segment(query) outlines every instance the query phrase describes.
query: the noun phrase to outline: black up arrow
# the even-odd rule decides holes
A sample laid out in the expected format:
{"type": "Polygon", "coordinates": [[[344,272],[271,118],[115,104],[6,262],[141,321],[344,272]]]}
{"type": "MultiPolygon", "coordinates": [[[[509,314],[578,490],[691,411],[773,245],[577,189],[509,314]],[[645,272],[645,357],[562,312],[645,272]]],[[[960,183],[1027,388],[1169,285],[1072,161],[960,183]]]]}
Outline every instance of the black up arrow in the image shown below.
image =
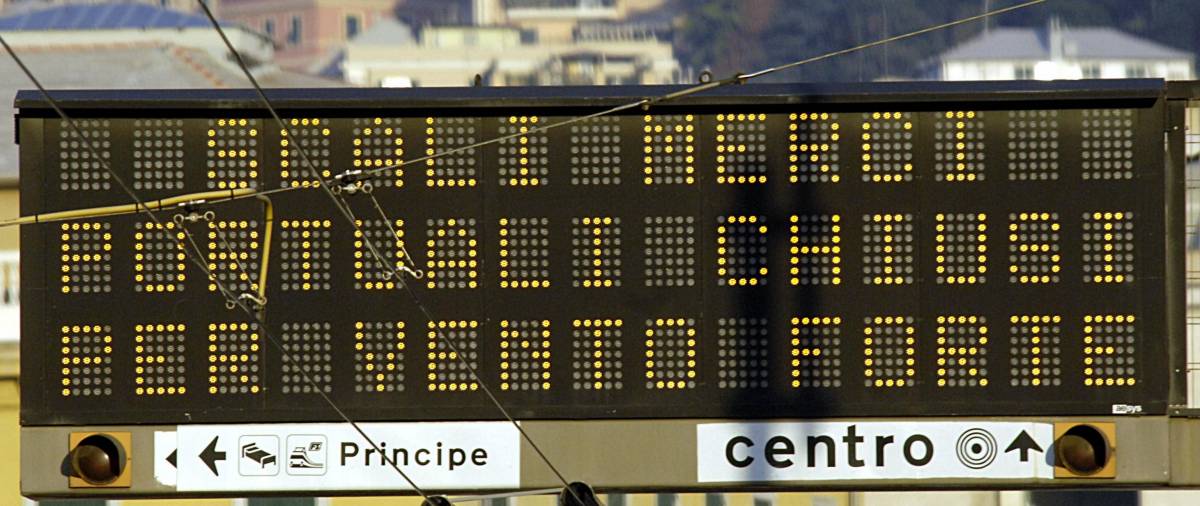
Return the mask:
{"type": "Polygon", "coordinates": [[[216,462],[226,460],[226,452],[220,451],[216,451],[216,447],[218,443],[219,436],[216,436],[198,457],[205,463],[215,476],[220,476],[216,466],[216,462]]]}
{"type": "Polygon", "coordinates": [[[1016,450],[1020,452],[1020,460],[1027,463],[1029,459],[1029,454],[1031,450],[1041,453],[1043,450],[1031,436],[1027,432],[1023,430],[1012,442],[1004,452],[1007,453],[1016,450]]]}

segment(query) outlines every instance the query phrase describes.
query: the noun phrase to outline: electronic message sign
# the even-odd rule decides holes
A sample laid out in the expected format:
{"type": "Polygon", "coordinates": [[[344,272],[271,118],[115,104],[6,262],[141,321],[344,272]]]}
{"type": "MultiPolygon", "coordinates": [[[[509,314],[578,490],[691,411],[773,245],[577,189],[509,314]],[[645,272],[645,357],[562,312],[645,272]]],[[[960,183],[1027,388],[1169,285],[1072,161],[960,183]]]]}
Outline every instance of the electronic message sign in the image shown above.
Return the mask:
{"type": "Polygon", "coordinates": [[[540,127],[674,89],[657,87],[410,90],[272,90],[291,137],[247,91],[61,92],[62,105],[77,119],[83,140],[72,134],[35,93],[18,96],[23,215],[124,204],[131,201],[91,155],[85,140],[147,201],[203,192],[226,192],[162,213],[161,227],[139,213],[26,225],[22,232],[22,417],[25,425],[323,422],[339,420],[316,393],[329,394],[350,417],[363,421],[465,421],[503,418],[480,390],[480,380],[519,419],[686,418],[1112,414],[1116,410],[1166,414],[1171,353],[1180,353],[1170,322],[1181,319],[1182,280],[1166,259],[1182,240],[1169,223],[1183,213],[1165,189],[1182,183],[1165,158],[1166,98],[1161,81],[1003,84],[744,85],[548,129],[540,127]],[[341,192],[358,222],[352,227],[318,186],[298,147],[330,183],[348,171],[376,172],[370,192],[341,192]],[[264,326],[227,304],[218,284],[249,295],[265,285],[264,326]],[[179,242],[190,234],[219,283],[207,278],[179,242]],[[402,280],[386,274],[372,257],[371,245],[407,272],[402,280]],[[220,196],[270,190],[270,214],[261,198],[221,202],[220,196]],[[507,140],[426,159],[503,135],[507,140]],[[428,317],[401,288],[410,282],[428,317]]]}

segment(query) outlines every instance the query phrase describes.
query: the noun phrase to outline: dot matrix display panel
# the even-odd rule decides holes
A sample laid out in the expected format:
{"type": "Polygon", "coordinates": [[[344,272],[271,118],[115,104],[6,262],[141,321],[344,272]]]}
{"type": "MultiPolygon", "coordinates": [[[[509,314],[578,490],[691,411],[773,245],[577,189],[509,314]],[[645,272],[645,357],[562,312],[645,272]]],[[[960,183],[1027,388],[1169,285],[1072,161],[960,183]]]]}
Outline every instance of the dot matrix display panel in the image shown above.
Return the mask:
{"type": "MultiPolygon", "coordinates": [[[[48,381],[24,383],[23,414],[27,424],[332,421],[337,417],[315,398],[325,392],[357,420],[474,420],[500,417],[479,387],[482,380],[520,418],[827,417],[831,416],[1109,414],[1114,404],[1141,405],[1145,413],[1163,413],[1167,403],[1168,294],[1178,280],[1167,278],[1163,98],[1044,100],[1018,95],[943,102],[934,96],[849,101],[838,95],[787,95],[790,86],[743,86],[724,95],[540,130],[545,125],[598,110],[598,102],[541,93],[498,105],[463,90],[414,102],[363,98],[351,90],[333,91],[319,108],[283,103],[290,136],[250,102],[240,109],[149,107],[95,105],[84,132],[145,200],[229,188],[295,189],[273,195],[272,235],[261,202],[251,199],[201,208],[216,213],[211,221],[150,223],[143,214],[24,226],[23,261],[23,372],[48,381]],[[362,194],[345,196],[363,232],[351,227],[314,182],[297,149],[304,148],[320,173],[379,169],[373,192],[386,217],[362,194]],[[239,294],[253,288],[267,262],[266,327],[227,307],[219,291],[179,245],[192,234],[206,266],[239,294]],[[387,264],[420,272],[412,287],[432,317],[425,315],[369,250],[371,240],[387,264]],[[459,148],[446,157],[395,168],[394,163],[459,148]],[[508,140],[483,147],[473,143],[502,136],[508,140]]],[[[44,107],[25,106],[20,119],[23,215],[128,202],[44,107]]],[[[637,94],[600,100],[614,106],[637,94]]]]}

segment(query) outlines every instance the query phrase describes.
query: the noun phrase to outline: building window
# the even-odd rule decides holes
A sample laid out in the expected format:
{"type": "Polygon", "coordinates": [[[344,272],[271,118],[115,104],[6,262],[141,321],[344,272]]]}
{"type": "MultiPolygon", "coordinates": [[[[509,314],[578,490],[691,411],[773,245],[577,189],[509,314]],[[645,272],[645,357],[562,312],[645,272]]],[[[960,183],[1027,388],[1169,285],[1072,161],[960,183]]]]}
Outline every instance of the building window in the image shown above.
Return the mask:
{"type": "Polygon", "coordinates": [[[356,15],[346,15],[345,22],[346,38],[349,39],[353,38],[358,35],[361,29],[361,18],[356,15]]]}
{"type": "Polygon", "coordinates": [[[1085,79],[1097,79],[1101,78],[1101,68],[1100,64],[1096,63],[1090,63],[1082,65],[1082,77],[1085,79]]]}
{"type": "Polygon", "coordinates": [[[274,41],[275,31],[275,23],[273,19],[268,19],[264,21],[263,26],[264,33],[270,38],[274,41]]]}
{"type": "Polygon", "coordinates": [[[1030,80],[1034,78],[1034,66],[1031,64],[1017,64],[1014,69],[1014,79],[1019,80],[1030,80]]]}
{"type": "Polygon", "coordinates": [[[293,16],[291,19],[291,24],[287,39],[288,43],[291,45],[298,45],[301,40],[301,32],[302,28],[300,16],[293,16]]]}
{"type": "Polygon", "coordinates": [[[1146,64],[1131,64],[1126,67],[1126,78],[1144,78],[1149,76],[1149,70],[1146,64]]]}

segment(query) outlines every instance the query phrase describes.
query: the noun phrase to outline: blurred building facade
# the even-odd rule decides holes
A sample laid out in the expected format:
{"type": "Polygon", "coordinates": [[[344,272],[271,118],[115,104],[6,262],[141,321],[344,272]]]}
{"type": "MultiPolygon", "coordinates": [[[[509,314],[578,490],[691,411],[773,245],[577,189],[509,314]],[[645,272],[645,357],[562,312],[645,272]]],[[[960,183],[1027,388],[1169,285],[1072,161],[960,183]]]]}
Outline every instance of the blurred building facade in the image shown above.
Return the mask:
{"type": "Polygon", "coordinates": [[[938,56],[927,65],[926,78],[951,81],[986,80],[1160,78],[1174,80],[1195,79],[1194,55],[1110,28],[1078,28],[1066,26],[1054,18],[1045,26],[1037,28],[994,28],[938,56]]]}
{"type": "MultiPolygon", "coordinates": [[[[80,4],[103,4],[126,3],[136,3],[183,12],[191,12],[196,13],[200,12],[201,8],[197,0],[119,0],[115,2],[111,0],[0,0],[0,10],[6,15],[28,10],[36,10],[55,5],[80,4]]],[[[212,9],[217,9],[221,0],[204,0],[212,9]]]]}
{"type": "Polygon", "coordinates": [[[631,23],[638,14],[660,8],[665,4],[665,0],[473,0],[473,16],[477,25],[505,24],[533,32],[539,40],[549,42],[562,42],[571,40],[576,34],[579,27],[590,24],[631,23]]]}
{"type": "Polygon", "coordinates": [[[348,83],[361,86],[466,86],[472,84],[478,74],[485,85],[504,86],[527,85],[586,85],[661,84],[678,82],[680,67],[670,43],[650,36],[617,32],[575,38],[564,42],[542,42],[530,38],[527,32],[517,28],[492,26],[430,26],[414,31],[398,22],[383,25],[348,44],[342,70],[348,83]]]}
{"type": "Polygon", "coordinates": [[[664,0],[450,0],[435,8],[426,0],[405,0],[398,8],[399,20],[383,22],[348,43],[341,69],[347,82],[362,86],[464,86],[474,83],[478,75],[482,84],[498,86],[531,85],[584,85],[661,84],[679,82],[682,72],[670,40],[670,23],[644,20],[641,15],[663,7],[664,0]]]}
{"type": "Polygon", "coordinates": [[[330,65],[336,65],[346,42],[364,32],[382,20],[392,19],[395,0],[222,0],[219,9],[219,19],[241,25],[264,35],[276,45],[275,60],[282,68],[314,74],[326,73],[330,65]]]}

